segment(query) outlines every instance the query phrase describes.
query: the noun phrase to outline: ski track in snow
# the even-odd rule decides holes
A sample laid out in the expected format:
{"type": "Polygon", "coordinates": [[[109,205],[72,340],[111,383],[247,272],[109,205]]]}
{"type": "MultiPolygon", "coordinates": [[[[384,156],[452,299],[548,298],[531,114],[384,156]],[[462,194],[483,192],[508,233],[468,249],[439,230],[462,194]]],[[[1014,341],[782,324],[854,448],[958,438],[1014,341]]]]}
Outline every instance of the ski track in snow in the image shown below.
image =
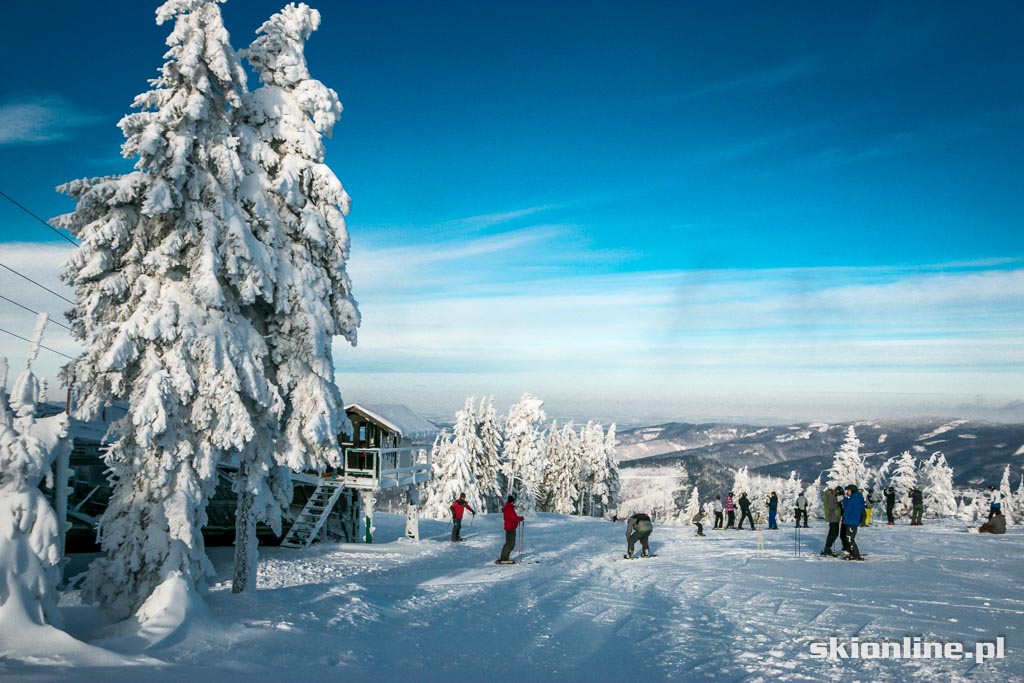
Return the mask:
{"type": "MultiPolygon", "coordinates": [[[[613,681],[806,681],[837,680],[1006,681],[1024,678],[1020,641],[1024,620],[1024,601],[1019,598],[1024,531],[1018,526],[1003,538],[965,533],[963,526],[931,522],[923,528],[873,526],[857,534],[868,561],[856,563],[818,557],[826,526],[821,522],[802,532],[803,554],[795,556],[793,530],[764,531],[765,552],[757,554],[755,532],[707,530],[707,538],[694,538],[692,527],[657,527],[651,539],[656,558],[623,561],[623,524],[542,514],[527,521],[525,563],[512,566],[493,565],[503,539],[499,515],[481,515],[464,532],[466,544],[447,544],[445,523],[422,519],[426,540],[416,543],[404,539],[372,545],[320,545],[303,551],[263,547],[256,593],[230,594],[230,547],[210,550],[219,574],[206,598],[217,625],[148,655],[167,662],[140,675],[138,668],[56,668],[0,660],[0,679],[24,681],[280,681],[299,680],[392,681],[502,680],[613,681]],[[966,644],[1006,636],[1007,658],[983,663],[930,660],[819,660],[809,657],[809,642],[830,637],[893,640],[909,635],[966,644]]],[[[71,634],[88,642],[101,626],[94,608],[81,606],[76,590],[64,596],[71,634]]],[[[377,539],[398,538],[404,518],[379,514],[377,539]]]]}

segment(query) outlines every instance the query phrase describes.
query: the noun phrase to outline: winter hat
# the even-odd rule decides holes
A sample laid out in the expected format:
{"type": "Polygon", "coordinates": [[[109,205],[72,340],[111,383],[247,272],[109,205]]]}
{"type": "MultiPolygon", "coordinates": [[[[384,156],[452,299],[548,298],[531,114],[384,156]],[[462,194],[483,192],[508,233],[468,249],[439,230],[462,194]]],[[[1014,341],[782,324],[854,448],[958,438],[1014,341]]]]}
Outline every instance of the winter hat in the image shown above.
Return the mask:
{"type": "Polygon", "coordinates": [[[846,490],[851,491],[855,493],[858,490],[856,485],[852,484],[850,484],[846,486],[846,490]]]}
{"type": "Polygon", "coordinates": [[[844,489],[840,486],[838,486],[835,488],[835,492],[838,493],[843,493],[844,489]]]}

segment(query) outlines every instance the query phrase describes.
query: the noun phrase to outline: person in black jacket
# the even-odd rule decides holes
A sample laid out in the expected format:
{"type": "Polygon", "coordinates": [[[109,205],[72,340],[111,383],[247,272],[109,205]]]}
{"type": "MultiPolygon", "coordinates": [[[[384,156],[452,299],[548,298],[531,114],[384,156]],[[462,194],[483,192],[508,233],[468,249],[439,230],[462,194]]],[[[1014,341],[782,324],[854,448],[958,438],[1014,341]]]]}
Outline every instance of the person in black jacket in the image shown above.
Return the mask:
{"type": "Polygon", "coordinates": [[[743,523],[745,519],[750,519],[750,529],[754,531],[755,527],[754,522],[750,510],[751,504],[745,492],[741,494],[741,495],[738,501],[741,512],[741,517],[739,522],[738,529],[743,529],[743,523]]]}
{"type": "Polygon", "coordinates": [[[778,497],[775,491],[772,491],[768,500],[768,529],[778,529],[777,520],[777,516],[779,501],[778,497]]]}
{"type": "Polygon", "coordinates": [[[889,486],[885,492],[885,500],[887,520],[887,525],[894,525],[894,519],[893,512],[896,499],[894,487],[889,486]]]}
{"type": "Polygon", "coordinates": [[[911,489],[910,496],[912,504],[912,510],[911,525],[922,525],[922,518],[924,510],[923,499],[923,494],[921,490],[915,487],[916,488],[911,489]]]}

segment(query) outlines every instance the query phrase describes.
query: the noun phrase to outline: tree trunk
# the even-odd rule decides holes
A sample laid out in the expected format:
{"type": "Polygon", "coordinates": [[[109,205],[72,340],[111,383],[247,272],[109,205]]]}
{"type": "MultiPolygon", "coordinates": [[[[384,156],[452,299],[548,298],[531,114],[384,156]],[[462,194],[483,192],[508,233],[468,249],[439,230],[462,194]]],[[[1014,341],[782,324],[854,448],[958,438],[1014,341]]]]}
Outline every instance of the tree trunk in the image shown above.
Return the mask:
{"type": "Polygon", "coordinates": [[[239,480],[237,506],[236,510],[234,570],[232,589],[232,593],[239,593],[255,588],[257,549],[256,523],[254,517],[254,498],[244,485],[244,465],[238,474],[239,480]]]}

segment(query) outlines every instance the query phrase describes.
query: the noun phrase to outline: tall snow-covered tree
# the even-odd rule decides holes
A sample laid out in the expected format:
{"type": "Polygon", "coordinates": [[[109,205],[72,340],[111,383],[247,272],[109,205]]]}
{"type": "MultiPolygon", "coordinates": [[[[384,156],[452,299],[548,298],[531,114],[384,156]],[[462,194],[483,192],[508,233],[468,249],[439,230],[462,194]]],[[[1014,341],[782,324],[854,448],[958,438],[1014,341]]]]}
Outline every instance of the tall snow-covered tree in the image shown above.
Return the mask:
{"type": "Polygon", "coordinates": [[[70,315],[73,334],[86,348],[71,370],[82,393],[77,415],[87,421],[116,400],[128,403],[130,409],[106,458],[115,486],[100,525],[100,540],[106,556],[91,564],[87,590],[120,618],[138,609],[159,586],[173,583],[190,595],[212,570],[202,541],[206,504],[216,482],[216,465],[226,456],[270,448],[283,406],[282,397],[266,375],[269,352],[263,331],[246,316],[248,307],[274,301],[272,256],[256,236],[238,199],[244,175],[231,113],[242,110],[246,74],[229,43],[217,2],[210,0],[168,0],[157,11],[157,23],[174,22],[165,63],[151,90],[135,98],[137,112],[122,118],[123,155],[137,158],[134,172],[123,176],[74,181],[61,188],[77,201],[76,210],[57,221],[79,238],[81,245],[70,257],[63,278],[76,291],[77,303],[70,315]]]}
{"type": "Polygon", "coordinates": [[[510,408],[505,427],[503,460],[500,468],[506,482],[506,495],[513,494],[517,496],[517,510],[522,514],[532,513],[536,508],[536,501],[539,494],[545,465],[541,431],[541,427],[546,418],[542,400],[527,393],[510,408]]]}
{"type": "Polygon", "coordinates": [[[474,488],[474,479],[471,462],[466,451],[456,446],[451,434],[444,432],[436,437],[431,458],[432,464],[432,478],[427,487],[426,503],[423,507],[424,516],[436,519],[451,519],[450,507],[460,494],[474,488]]]}
{"type": "Polygon", "coordinates": [[[734,501],[738,501],[740,497],[743,493],[747,493],[749,498],[753,493],[751,486],[751,480],[749,474],[748,467],[744,467],[737,469],[735,475],[732,487],[732,492],[734,501]]]}
{"type": "Polygon", "coordinates": [[[949,466],[943,453],[935,452],[925,463],[922,471],[923,479],[923,485],[922,489],[925,511],[930,515],[942,518],[954,516],[958,510],[953,490],[953,469],[949,466]]]}
{"type": "Polygon", "coordinates": [[[854,427],[850,426],[847,430],[846,437],[843,444],[835,454],[832,466],[828,471],[826,481],[828,485],[833,487],[840,486],[855,485],[860,489],[866,488],[868,479],[867,467],[864,462],[864,458],[860,453],[861,442],[857,437],[854,427]]]}
{"type": "Polygon", "coordinates": [[[816,519],[822,514],[823,486],[821,479],[823,475],[819,474],[816,479],[804,489],[803,493],[808,502],[807,519],[816,519]]]}
{"type": "Polygon", "coordinates": [[[612,422],[605,434],[604,443],[604,452],[607,474],[606,483],[607,499],[603,501],[605,516],[612,510],[617,510],[621,500],[621,485],[616,436],[616,424],[612,422]]]}
{"type": "Polygon", "coordinates": [[[581,470],[581,501],[587,516],[599,516],[604,513],[609,500],[608,482],[610,475],[608,457],[606,451],[604,431],[600,424],[590,421],[580,432],[580,445],[583,464],[581,470]]]}
{"type": "Polygon", "coordinates": [[[804,489],[802,480],[798,478],[795,469],[778,491],[779,495],[779,513],[780,519],[791,522],[794,518],[796,501],[800,494],[804,489]]]}
{"type": "Polygon", "coordinates": [[[685,507],[682,513],[682,517],[684,524],[689,524],[701,508],[699,493],[699,488],[695,485],[692,490],[685,507]]]}
{"type": "Polygon", "coordinates": [[[482,448],[479,459],[474,465],[474,469],[481,495],[484,499],[489,512],[499,511],[502,498],[503,488],[500,481],[500,468],[502,445],[502,427],[493,405],[493,397],[481,398],[477,414],[477,430],[482,448]]]}
{"type": "Polygon", "coordinates": [[[544,473],[542,489],[544,493],[544,503],[543,510],[560,514],[570,514],[574,513],[578,490],[579,453],[575,434],[570,428],[559,430],[556,420],[552,425],[547,435],[545,446],[547,464],[544,473]]]}
{"type": "Polygon", "coordinates": [[[911,509],[910,494],[911,489],[919,486],[919,468],[918,461],[911,455],[910,451],[904,451],[896,462],[895,469],[889,483],[894,489],[895,498],[894,514],[899,517],[907,515],[911,509]]]}
{"type": "Polygon", "coordinates": [[[322,470],[341,461],[336,435],[349,429],[341,395],[334,381],[332,339],[339,335],[355,345],[359,316],[346,268],[350,243],[345,222],[351,200],[326,162],[323,138],[330,136],[343,111],[336,93],[310,76],[304,54],[305,42],[320,24],[320,14],[304,4],[290,4],[258,28],[258,36],[243,53],[263,85],[244,97],[236,125],[245,177],[239,193],[245,216],[271,257],[269,275],[275,285],[273,298],[258,297],[245,301],[243,311],[263,334],[269,350],[267,373],[284,399],[277,448],[248,448],[239,459],[235,591],[249,587],[255,578],[256,521],[266,521],[280,534],[280,508],[291,500],[289,470],[322,470]]]}
{"type": "Polygon", "coordinates": [[[457,413],[453,433],[451,447],[459,452],[459,459],[464,460],[468,467],[468,473],[460,476],[460,481],[463,487],[456,495],[461,492],[466,494],[466,500],[474,510],[482,510],[480,490],[476,477],[476,466],[479,462],[483,448],[477,429],[477,420],[475,412],[475,396],[467,399],[463,409],[457,413]]]}

